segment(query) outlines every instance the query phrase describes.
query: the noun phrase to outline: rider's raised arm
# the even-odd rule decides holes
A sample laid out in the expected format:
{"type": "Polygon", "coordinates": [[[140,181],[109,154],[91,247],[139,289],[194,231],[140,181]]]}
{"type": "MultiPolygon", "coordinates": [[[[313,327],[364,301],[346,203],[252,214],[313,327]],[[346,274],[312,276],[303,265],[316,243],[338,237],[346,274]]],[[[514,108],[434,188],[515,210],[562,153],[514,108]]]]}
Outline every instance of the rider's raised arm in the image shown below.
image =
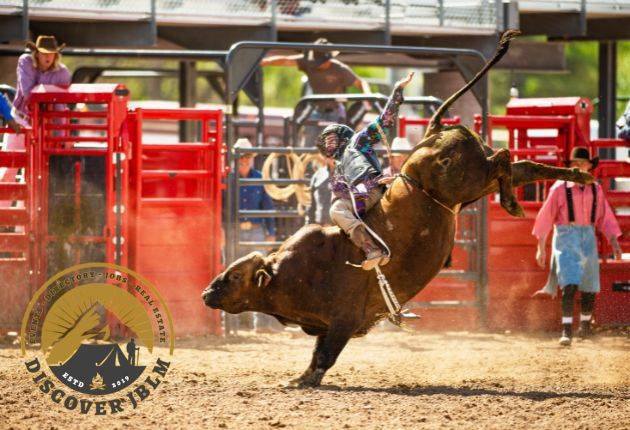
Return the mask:
{"type": "Polygon", "coordinates": [[[354,143],[360,148],[368,149],[382,141],[386,134],[395,124],[398,118],[399,105],[403,102],[403,86],[397,85],[389,99],[382,113],[366,127],[360,131],[354,143]]]}

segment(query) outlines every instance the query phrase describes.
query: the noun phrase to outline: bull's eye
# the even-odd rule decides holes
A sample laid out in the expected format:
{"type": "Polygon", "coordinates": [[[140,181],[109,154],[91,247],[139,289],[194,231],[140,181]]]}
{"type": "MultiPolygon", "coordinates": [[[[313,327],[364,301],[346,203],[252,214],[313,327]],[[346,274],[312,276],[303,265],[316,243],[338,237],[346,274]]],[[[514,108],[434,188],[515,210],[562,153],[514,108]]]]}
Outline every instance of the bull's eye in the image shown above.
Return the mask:
{"type": "Polygon", "coordinates": [[[452,161],[450,157],[444,157],[446,158],[439,159],[438,162],[443,168],[448,168],[452,161]]]}
{"type": "Polygon", "coordinates": [[[242,278],[242,274],[238,272],[234,272],[229,275],[230,281],[240,281],[242,278]]]}

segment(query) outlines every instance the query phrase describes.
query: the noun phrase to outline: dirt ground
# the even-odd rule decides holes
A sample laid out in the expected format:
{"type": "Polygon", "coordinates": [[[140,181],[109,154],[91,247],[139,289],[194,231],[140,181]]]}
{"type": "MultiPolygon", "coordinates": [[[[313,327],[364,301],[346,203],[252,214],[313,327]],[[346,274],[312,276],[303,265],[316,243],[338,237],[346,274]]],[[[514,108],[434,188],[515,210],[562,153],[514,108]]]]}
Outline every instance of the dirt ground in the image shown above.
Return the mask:
{"type": "Polygon", "coordinates": [[[164,383],[134,411],[108,416],[81,415],[53,404],[29,379],[16,347],[4,345],[0,350],[0,428],[102,428],[111,429],[134,428],[302,428],[306,429],[351,428],[363,429],[470,428],[630,429],[630,340],[627,335],[600,335],[597,339],[575,343],[570,349],[560,349],[555,336],[541,335],[454,333],[410,333],[399,331],[380,331],[351,341],[318,389],[285,389],[282,384],[303,371],[309,362],[313,339],[294,332],[259,335],[247,333],[235,339],[207,338],[183,339],[178,342],[171,368],[164,383]]]}

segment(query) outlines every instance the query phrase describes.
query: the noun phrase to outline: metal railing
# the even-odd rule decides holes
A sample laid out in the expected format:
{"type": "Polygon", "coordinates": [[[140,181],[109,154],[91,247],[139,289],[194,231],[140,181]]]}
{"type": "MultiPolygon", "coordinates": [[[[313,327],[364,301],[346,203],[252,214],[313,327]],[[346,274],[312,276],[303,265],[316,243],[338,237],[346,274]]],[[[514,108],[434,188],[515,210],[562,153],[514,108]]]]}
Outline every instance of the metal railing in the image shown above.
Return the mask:
{"type": "Polygon", "coordinates": [[[626,14],[630,13],[630,2],[626,0],[538,0],[523,0],[518,2],[519,10],[529,12],[580,12],[584,9],[585,13],[610,14],[626,14]]]}
{"type": "MultiPolygon", "coordinates": [[[[395,34],[416,33],[431,28],[456,31],[460,29],[470,32],[489,32],[502,27],[502,2],[495,0],[5,0],[0,5],[0,14],[14,14],[27,9],[27,15],[61,18],[111,19],[115,17],[125,20],[149,20],[159,23],[187,23],[235,25],[267,25],[279,29],[346,29],[350,24],[354,30],[373,29],[395,34]]],[[[629,0],[520,0],[518,4],[519,10],[527,12],[578,12],[609,15],[630,14],[630,4],[629,0]]]]}
{"type": "Polygon", "coordinates": [[[497,28],[497,8],[501,3],[493,0],[202,0],[5,0],[0,6],[0,13],[27,8],[29,15],[37,16],[72,17],[90,17],[94,19],[110,19],[114,16],[135,20],[155,17],[157,22],[179,22],[234,25],[265,24],[282,29],[323,29],[347,29],[349,24],[355,29],[378,29],[387,31],[416,26],[467,28],[477,30],[493,30],[497,28]]]}

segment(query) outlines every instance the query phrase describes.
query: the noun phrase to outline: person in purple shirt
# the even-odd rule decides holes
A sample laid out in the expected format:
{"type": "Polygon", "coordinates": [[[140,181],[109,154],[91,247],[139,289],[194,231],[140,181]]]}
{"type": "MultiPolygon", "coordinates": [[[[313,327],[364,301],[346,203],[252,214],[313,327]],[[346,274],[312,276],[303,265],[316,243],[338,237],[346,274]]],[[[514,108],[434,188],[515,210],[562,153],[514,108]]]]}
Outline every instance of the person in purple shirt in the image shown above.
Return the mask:
{"type": "Polygon", "coordinates": [[[18,60],[17,73],[17,90],[14,102],[13,115],[20,124],[26,127],[30,120],[30,109],[29,102],[31,91],[39,84],[62,86],[68,86],[71,82],[71,74],[67,67],[61,63],[61,52],[66,44],[58,45],[54,36],[39,35],[35,43],[27,42],[26,47],[32,52],[21,55],[18,60]]]}

